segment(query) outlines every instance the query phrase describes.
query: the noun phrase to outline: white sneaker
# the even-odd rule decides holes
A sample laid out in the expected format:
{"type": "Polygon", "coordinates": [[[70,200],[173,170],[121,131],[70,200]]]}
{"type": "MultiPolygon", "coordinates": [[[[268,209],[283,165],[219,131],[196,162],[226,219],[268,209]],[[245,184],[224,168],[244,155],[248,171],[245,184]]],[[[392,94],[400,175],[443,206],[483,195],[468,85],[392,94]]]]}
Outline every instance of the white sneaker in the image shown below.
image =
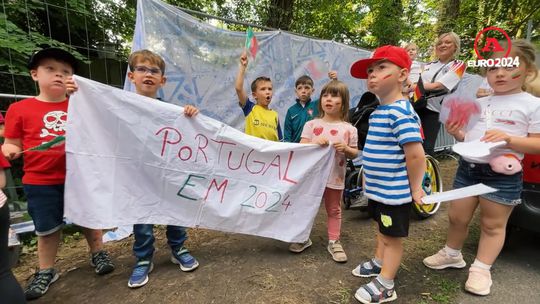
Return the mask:
{"type": "Polygon", "coordinates": [[[424,265],[429,268],[439,270],[447,268],[465,268],[466,264],[461,253],[455,257],[449,256],[443,248],[439,252],[431,256],[427,257],[423,260],[424,265]]]}
{"type": "Polygon", "coordinates": [[[491,275],[489,270],[482,269],[478,267],[472,266],[469,270],[469,275],[467,280],[465,284],[465,290],[471,293],[478,295],[484,296],[490,294],[490,288],[492,284],[491,275]]]}

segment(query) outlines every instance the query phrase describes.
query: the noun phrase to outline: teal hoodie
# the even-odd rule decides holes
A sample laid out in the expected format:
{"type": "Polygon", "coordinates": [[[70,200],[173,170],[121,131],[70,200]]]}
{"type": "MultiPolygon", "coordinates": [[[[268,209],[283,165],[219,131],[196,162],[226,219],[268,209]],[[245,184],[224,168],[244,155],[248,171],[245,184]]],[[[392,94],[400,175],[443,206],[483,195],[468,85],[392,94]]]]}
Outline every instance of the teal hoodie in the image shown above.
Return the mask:
{"type": "Polygon", "coordinates": [[[307,121],[311,120],[319,115],[318,106],[319,100],[312,101],[311,98],[306,104],[304,108],[298,99],[296,99],[296,103],[289,108],[286,115],[284,126],[284,142],[293,142],[297,143],[300,142],[303,129],[304,125],[307,121]]]}

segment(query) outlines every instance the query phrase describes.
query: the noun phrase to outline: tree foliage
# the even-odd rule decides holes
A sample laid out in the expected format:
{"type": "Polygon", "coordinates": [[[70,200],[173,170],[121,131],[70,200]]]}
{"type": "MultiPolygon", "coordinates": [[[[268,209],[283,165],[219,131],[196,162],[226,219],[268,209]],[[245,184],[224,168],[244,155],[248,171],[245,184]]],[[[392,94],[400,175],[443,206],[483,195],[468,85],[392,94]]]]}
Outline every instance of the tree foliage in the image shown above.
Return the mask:
{"type": "MultiPolygon", "coordinates": [[[[473,57],[473,44],[477,33],[487,26],[497,26],[506,30],[512,38],[525,38],[529,19],[533,23],[532,40],[538,43],[540,39],[540,0],[345,0],[341,1],[317,0],[166,0],[173,5],[221,17],[289,31],[316,38],[333,40],[362,48],[373,48],[385,44],[399,44],[412,41],[419,45],[421,58],[427,61],[432,53],[432,45],[438,34],[454,30],[462,39],[463,58],[473,57]]],[[[125,59],[129,51],[135,22],[136,0],[23,0],[17,1],[2,1],[4,10],[0,12],[0,65],[2,69],[9,68],[11,72],[23,71],[27,58],[40,45],[44,43],[73,50],[83,60],[97,56],[96,51],[103,50],[112,45],[125,59]]],[[[224,22],[223,26],[233,30],[243,30],[246,26],[224,22]]],[[[208,17],[195,16],[204,20],[208,17]]]]}

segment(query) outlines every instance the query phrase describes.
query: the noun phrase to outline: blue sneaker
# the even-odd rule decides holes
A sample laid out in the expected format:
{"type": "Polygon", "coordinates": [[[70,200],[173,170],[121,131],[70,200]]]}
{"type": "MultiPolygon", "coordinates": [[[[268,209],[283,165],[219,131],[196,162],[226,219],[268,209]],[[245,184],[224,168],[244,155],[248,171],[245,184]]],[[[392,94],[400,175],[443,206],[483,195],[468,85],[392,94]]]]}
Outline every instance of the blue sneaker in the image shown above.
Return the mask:
{"type": "Polygon", "coordinates": [[[175,264],[180,265],[180,269],[185,272],[187,272],[195,270],[199,265],[198,261],[193,257],[185,247],[181,247],[178,251],[173,250],[172,253],[171,261],[175,264]]]}
{"type": "Polygon", "coordinates": [[[133,288],[144,286],[149,280],[148,274],[153,270],[153,263],[149,260],[139,260],[134,267],[132,273],[128,282],[128,287],[133,288]]]}

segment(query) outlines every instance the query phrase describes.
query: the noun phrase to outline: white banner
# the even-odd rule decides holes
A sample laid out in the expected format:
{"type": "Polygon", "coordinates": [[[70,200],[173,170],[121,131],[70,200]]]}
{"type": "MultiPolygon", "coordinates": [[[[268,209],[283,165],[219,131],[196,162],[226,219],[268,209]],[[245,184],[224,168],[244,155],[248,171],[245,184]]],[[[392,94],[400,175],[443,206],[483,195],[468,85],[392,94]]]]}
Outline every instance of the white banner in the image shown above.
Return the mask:
{"type": "Polygon", "coordinates": [[[200,114],[193,118],[186,118],[181,107],[111,87],[80,77],[76,77],[80,90],[72,96],[69,107],[66,142],[67,164],[65,216],[78,225],[93,228],[108,228],[139,223],[166,224],[205,228],[263,236],[290,242],[300,242],[308,238],[330,170],[334,153],[334,149],[310,145],[272,142],[249,136],[229,126],[200,114]]]}

